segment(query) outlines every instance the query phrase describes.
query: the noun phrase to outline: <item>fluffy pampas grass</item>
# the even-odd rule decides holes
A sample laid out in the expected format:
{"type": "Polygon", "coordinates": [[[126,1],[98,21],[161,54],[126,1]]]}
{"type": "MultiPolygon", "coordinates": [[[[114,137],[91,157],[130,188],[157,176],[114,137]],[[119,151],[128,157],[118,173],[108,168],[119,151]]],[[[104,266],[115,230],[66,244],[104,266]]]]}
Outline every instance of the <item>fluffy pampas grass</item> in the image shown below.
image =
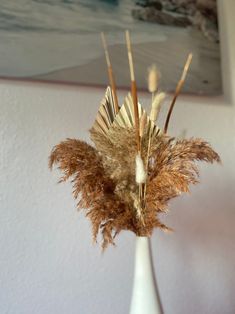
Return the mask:
{"type": "Polygon", "coordinates": [[[86,211],[86,215],[91,221],[94,241],[100,231],[103,237],[103,249],[109,244],[114,244],[114,237],[123,230],[129,230],[140,236],[150,236],[154,228],[158,227],[164,230],[170,229],[159,221],[159,213],[167,211],[169,201],[183,192],[189,192],[189,184],[196,184],[198,180],[198,170],[194,162],[200,160],[212,163],[221,161],[218,155],[208,143],[200,139],[179,140],[163,135],[157,135],[153,138],[149,160],[148,177],[146,185],[146,204],[143,208],[139,201],[138,184],[145,181],[145,174],[143,168],[143,161],[147,154],[148,133],[144,135],[142,145],[145,152],[143,159],[135,158],[136,147],[135,130],[122,128],[113,130],[108,137],[94,131],[90,131],[96,148],[76,139],[67,139],[54,147],[50,156],[49,163],[50,168],[57,164],[63,175],[60,182],[70,179],[73,185],[73,196],[78,200],[77,207],[86,211]],[[142,207],[143,221],[137,214],[142,207]],[[138,160],[137,165],[134,164],[138,160]]]}

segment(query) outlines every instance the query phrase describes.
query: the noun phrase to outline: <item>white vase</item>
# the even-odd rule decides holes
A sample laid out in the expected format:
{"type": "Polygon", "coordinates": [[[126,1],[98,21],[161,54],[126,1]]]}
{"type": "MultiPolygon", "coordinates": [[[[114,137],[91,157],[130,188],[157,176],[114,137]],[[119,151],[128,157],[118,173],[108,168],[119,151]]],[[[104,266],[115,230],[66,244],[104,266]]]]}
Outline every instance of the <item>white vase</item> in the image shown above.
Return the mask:
{"type": "Polygon", "coordinates": [[[130,314],[163,314],[163,312],[157,287],[154,272],[150,243],[150,239],[147,237],[136,237],[136,244],[135,263],[134,278],[132,296],[130,314]]]}

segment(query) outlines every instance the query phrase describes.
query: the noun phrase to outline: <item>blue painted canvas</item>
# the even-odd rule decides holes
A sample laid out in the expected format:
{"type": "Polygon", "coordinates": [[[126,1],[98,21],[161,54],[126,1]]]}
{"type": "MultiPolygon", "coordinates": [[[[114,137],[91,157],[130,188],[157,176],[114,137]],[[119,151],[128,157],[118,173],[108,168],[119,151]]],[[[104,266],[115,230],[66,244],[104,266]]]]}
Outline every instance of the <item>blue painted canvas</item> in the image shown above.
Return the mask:
{"type": "Polygon", "coordinates": [[[20,0],[14,1],[0,0],[0,77],[36,80],[74,84],[105,86],[108,82],[105,60],[100,38],[100,31],[106,32],[111,58],[118,87],[128,88],[130,83],[127,61],[124,33],[126,29],[130,30],[132,40],[137,84],[140,89],[146,89],[147,69],[152,63],[156,63],[163,77],[161,84],[162,89],[173,91],[188,53],[192,52],[194,56],[192,64],[184,90],[185,93],[216,95],[222,93],[220,66],[220,52],[218,32],[217,9],[215,0],[202,1],[198,0],[138,0],[109,0],[20,0]]]}

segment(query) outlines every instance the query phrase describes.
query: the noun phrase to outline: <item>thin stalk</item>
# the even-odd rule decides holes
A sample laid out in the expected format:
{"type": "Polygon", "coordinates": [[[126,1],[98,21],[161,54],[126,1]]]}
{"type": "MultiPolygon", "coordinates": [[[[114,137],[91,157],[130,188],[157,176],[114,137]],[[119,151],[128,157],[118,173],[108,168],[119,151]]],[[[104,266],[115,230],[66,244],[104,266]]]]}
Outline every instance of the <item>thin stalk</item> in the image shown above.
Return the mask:
{"type": "Polygon", "coordinates": [[[148,179],[148,173],[149,159],[151,147],[151,143],[153,132],[152,127],[150,127],[148,141],[148,147],[147,151],[146,164],[146,171],[147,177],[146,181],[144,185],[144,189],[143,196],[144,202],[144,206],[145,208],[146,196],[147,183],[148,179]]]}
{"type": "Polygon", "coordinates": [[[184,84],[187,73],[192,60],[192,54],[191,52],[188,56],[187,60],[184,67],[181,77],[177,84],[173,99],[170,106],[165,123],[164,129],[164,133],[167,133],[168,128],[171,115],[177,98],[184,84]]]}
{"type": "MultiPolygon", "coordinates": [[[[148,136],[148,146],[147,150],[146,165],[146,171],[147,177],[146,181],[144,185],[143,197],[144,207],[145,207],[146,191],[147,187],[148,171],[148,167],[149,163],[148,163],[150,152],[151,147],[151,143],[153,132],[151,125],[150,123],[150,128],[148,136]]],[[[153,105],[155,94],[155,92],[152,92],[152,103],[153,105]]]]}
{"type": "Polygon", "coordinates": [[[133,58],[132,55],[131,43],[129,31],[126,31],[126,40],[128,56],[130,73],[131,83],[131,91],[134,108],[134,116],[135,120],[136,136],[137,148],[137,152],[140,152],[140,134],[139,127],[140,129],[139,122],[139,117],[138,104],[137,89],[134,72],[133,58]]]}
{"type": "Polygon", "coordinates": [[[118,113],[119,109],[117,93],[115,80],[111,63],[110,58],[106,41],[104,33],[102,31],[101,36],[101,37],[105,54],[106,61],[108,70],[108,74],[111,87],[113,95],[114,101],[114,109],[116,114],[118,113]]]}

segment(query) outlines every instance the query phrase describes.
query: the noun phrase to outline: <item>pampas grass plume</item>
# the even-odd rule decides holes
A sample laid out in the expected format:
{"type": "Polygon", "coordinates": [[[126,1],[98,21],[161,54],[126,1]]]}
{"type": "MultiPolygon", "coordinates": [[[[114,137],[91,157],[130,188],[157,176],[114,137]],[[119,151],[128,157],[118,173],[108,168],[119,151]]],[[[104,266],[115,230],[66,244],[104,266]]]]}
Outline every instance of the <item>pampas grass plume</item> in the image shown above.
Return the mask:
{"type": "Polygon", "coordinates": [[[141,184],[146,182],[146,174],[143,161],[139,153],[138,155],[137,153],[136,158],[136,182],[137,184],[141,184]]]}

